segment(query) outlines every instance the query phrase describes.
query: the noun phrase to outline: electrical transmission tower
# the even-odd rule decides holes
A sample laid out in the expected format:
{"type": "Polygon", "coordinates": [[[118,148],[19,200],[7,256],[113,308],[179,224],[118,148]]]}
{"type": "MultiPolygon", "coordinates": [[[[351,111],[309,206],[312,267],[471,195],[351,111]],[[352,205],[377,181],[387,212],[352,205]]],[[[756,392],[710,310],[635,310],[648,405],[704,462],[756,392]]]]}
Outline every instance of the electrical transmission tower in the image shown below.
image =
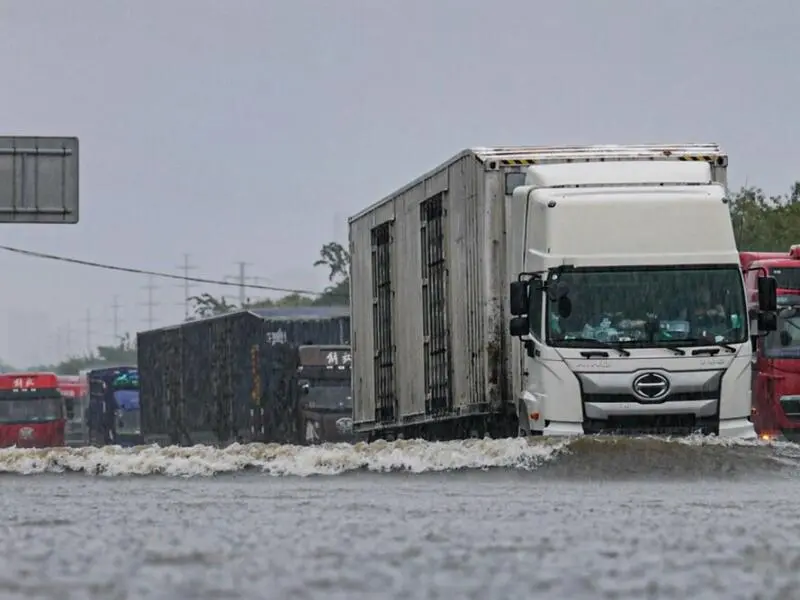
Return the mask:
{"type": "Polygon", "coordinates": [[[94,349],[92,346],[92,337],[94,333],[92,326],[92,320],[91,309],[87,308],[85,317],[82,320],[85,326],[86,350],[88,355],[93,355],[94,349]]]}
{"type": "Polygon", "coordinates": [[[70,322],[67,322],[64,333],[64,337],[65,349],[66,353],[65,356],[72,356],[72,334],[73,330],[70,322]]]}
{"type": "Polygon", "coordinates": [[[190,256],[188,253],[184,253],[183,257],[184,259],[183,264],[178,267],[182,271],[185,278],[181,286],[183,290],[184,301],[180,303],[184,308],[184,315],[185,319],[188,319],[190,315],[190,304],[191,290],[196,284],[188,280],[189,274],[197,267],[190,265],[190,256]]]}
{"type": "Polygon", "coordinates": [[[119,310],[121,307],[118,302],[118,297],[116,294],[113,298],[113,304],[111,305],[112,315],[112,320],[113,334],[114,344],[118,344],[120,343],[119,316],[119,310]]]}
{"type": "Polygon", "coordinates": [[[155,285],[153,276],[149,276],[147,285],[143,286],[143,289],[147,290],[147,301],[140,304],[147,308],[147,314],[146,321],[149,329],[152,329],[155,322],[154,308],[159,305],[154,299],[154,292],[159,287],[155,285]]]}
{"type": "Polygon", "coordinates": [[[239,274],[235,276],[231,275],[225,277],[225,281],[234,280],[238,281],[239,293],[239,306],[243,308],[247,301],[246,290],[246,286],[249,278],[246,275],[246,267],[251,265],[249,263],[242,261],[237,263],[239,267],[239,274]]]}

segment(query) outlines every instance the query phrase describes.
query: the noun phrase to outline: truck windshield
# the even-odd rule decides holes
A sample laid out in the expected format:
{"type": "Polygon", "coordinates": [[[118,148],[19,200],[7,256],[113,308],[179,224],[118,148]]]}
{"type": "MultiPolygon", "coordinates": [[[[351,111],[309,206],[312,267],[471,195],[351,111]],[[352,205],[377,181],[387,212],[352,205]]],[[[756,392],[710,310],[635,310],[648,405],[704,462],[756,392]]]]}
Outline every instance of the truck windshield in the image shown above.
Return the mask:
{"type": "Polygon", "coordinates": [[[4,400],[0,401],[0,423],[23,423],[44,422],[58,420],[64,418],[62,400],[54,398],[34,398],[36,397],[22,400],[4,400]]]}
{"type": "Polygon", "coordinates": [[[748,340],[743,282],[737,265],[723,266],[694,266],[646,268],[590,268],[569,270],[559,274],[551,274],[551,281],[560,280],[567,284],[569,291],[564,299],[546,302],[546,337],[549,344],[556,346],[581,346],[593,341],[631,347],[660,346],[709,343],[741,343],[748,340]]]}
{"type": "Polygon", "coordinates": [[[308,394],[303,397],[304,404],[309,408],[316,408],[330,410],[348,409],[352,408],[352,397],[350,385],[336,385],[316,386],[312,385],[307,388],[308,394]]]}
{"type": "Polygon", "coordinates": [[[117,418],[117,432],[122,434],[129,433],[139,434],[141,430],[140,419],[140,409],[135,409],[133,410],[129,410],[119,411],[117,418]]]}
{"type": "Polygon", "coordinates": [[[770,333],[765,337],[763,345],[764,355],[771,358],[800,358],[800,306],[786,308],[781,310],[778,315],[778,326],[776,331],[770,333]]]}
{"type": "Polygon", "coordinates": [[[774,267],[770,269],[770,275],[776,279],[778,289],[785,289],[800,290],[800,268],[796,267],[774,267]]]}
{"type": "Polygon", "coordinates": [[[114,397],[118,405],[117,422],[117,431],[122,434],[129,433],[140,434],[140,413],[139,394],[138,390],[128,389],[114,391],[114,397]]]}

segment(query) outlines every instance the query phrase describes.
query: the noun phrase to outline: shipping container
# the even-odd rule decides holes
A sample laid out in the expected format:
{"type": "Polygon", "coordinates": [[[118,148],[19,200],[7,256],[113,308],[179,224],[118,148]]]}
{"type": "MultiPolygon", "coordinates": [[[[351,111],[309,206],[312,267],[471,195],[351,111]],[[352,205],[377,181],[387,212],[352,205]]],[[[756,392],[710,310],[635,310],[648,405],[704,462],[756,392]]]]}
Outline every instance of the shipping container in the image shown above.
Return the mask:
{"type": "Polygon", "coordinates": [[[714,180],[725,184],[727,159],[717,161],[717,147],[702,145],[690,148],[699,156],[688,157],[686,147],[665,145],[657,147],[634,146],[481,148],[465,150],[349,219],[353,368],[354,432],[368,439],[393,436],[455,438],[484,433],[516,434],[516,404],[522,385],[523,345],[510,336],[508,288],[524,269],[526,224],[540,216],[527,213],[528,203],[514,200],[513,191],[524,184],[531,165],[622,161],[685,160],[709,161],[714,180]],[[706,150],[714,156],[701,156],[706,150]]]}
{"type": "Polygon", "coordinates": [[[319,307],[252,309],[183,323],[179,325],[142,332],[137,335],[142,430],[147,442],[190,445],[198,443],[221,444],[237,441],[253,441],[295,443],[303,441],[296,418],[299,390],[299,346],[305,344],[349,344],[349,307],[319,307]]]}

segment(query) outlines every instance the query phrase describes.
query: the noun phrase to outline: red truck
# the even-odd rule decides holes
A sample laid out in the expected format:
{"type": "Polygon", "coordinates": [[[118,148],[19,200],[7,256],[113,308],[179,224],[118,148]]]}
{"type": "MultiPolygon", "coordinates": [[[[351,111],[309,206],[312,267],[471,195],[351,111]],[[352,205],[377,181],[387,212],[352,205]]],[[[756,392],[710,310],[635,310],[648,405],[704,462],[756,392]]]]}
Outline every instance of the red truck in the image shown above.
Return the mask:
{"type": "Polygon", "coordinates": [[[0,447],[12,447],[39,448],[61,446],[65,446],[65,433],[66,417],[63,397],[60,391],[57,375],[53,373],[38,372],[0,373],[0,447]]]}
{"type": "Polygon", "coordinates": [[[763,440],[784,439],[795,442],[800,440],[800,245],[792,245],[788,252],[740,252],[740,259],[748,295],[749,308],[755,308],[757,301],[758,277],[772,276],[777,280],[778,296],[777,329],[762,337],[757,338],[754,359],[752,391],[752,415],[755,429],[763,440]]]}

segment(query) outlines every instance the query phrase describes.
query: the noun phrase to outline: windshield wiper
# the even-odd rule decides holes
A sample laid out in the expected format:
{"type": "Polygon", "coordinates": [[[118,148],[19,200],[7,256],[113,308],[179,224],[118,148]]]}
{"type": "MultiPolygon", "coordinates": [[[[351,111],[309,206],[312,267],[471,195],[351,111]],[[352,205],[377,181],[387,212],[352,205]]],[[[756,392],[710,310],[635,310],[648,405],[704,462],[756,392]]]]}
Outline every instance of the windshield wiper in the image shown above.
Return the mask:
{"type": "Polygon", "coordinates": [[[719,349],[723,348],[727,350],[731,353],[735,353],[737,349],[732,346],[723,342],[719,342],[698,338],[688,338],[684,340],[680,340],[681,345],[694,346],[711,346],[707,348],[697,348],[690,353],[694,356],[701,354],[709,354],[714,355],[719,353],[719,349]]]}
{"type": "Polygon", "coordinates": [[[621,356],[630,357],[630,352],[623,347],[622,347],[620,343],[615,344],[610,342],[606,342],[590,338],[576,337],[578,338],[571,338],[557,341],[563,343],[565,342],[570,343],[574,342],[582,344],[592,345],[599,347],[611,349],[617,351],[621,356]]]}
{"type": "Polygon", "coordinates": [[[686,352],[682,349],[678,347],[672,346],[662,346],[666,349],[671,351],[676,354],[681,356],[685,356],[686,352]]]}

